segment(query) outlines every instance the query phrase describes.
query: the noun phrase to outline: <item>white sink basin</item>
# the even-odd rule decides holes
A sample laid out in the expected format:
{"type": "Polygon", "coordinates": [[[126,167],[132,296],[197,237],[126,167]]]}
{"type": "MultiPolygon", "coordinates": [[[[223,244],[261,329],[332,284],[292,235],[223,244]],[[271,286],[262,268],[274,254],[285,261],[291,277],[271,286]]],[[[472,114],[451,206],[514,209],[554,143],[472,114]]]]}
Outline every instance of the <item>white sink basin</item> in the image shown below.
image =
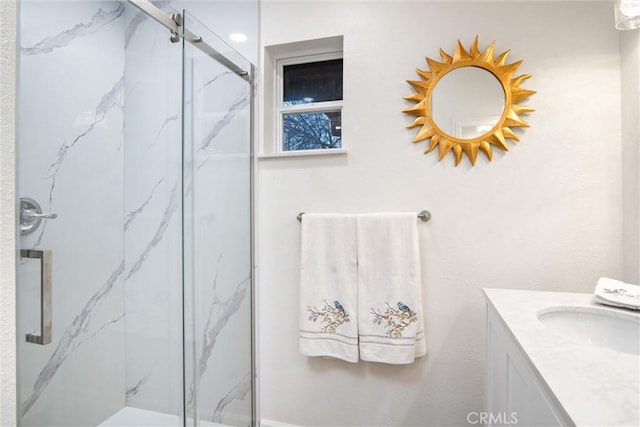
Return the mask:
{"type": "Polygon", "coordinates": [[[592,307],[552,307],[539,311],[537,317],[541,322],[557,332],[574,339],[592,345],[606,348],[615,351],[640,356],[640,315],[630,312],[614,311],[592,307]]]}

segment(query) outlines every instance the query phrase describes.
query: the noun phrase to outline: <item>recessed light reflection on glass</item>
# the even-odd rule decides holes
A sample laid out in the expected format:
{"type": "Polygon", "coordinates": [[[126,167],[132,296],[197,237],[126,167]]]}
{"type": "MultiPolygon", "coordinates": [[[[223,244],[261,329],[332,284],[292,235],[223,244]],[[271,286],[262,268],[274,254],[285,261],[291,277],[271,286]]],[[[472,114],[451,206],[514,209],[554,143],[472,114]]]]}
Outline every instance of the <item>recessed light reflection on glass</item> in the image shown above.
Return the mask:
{"type": "Polygon", "coordinates": [[[229,35],[229,39],[234,42],[241,43],[246,42],[248,38],[245,34],[241,33],[233,33],[229,35]]]}

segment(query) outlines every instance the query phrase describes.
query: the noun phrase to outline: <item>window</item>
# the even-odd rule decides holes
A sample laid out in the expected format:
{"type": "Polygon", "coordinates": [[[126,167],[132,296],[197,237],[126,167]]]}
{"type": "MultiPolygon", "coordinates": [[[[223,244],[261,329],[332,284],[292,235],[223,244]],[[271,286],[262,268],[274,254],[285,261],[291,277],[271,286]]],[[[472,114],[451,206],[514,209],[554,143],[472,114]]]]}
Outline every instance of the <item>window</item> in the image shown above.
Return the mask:
{"type": "Polygon", "coordinates": [[[343,139],[343,35],[338,35],[316,39],[303,40],[265,46],[262,64],[263,70],[263,78],[258,80],[260,97],[258,96],[261,132],[258,157],[263,159],[321,155],[321,156],[346,154],[345,143],[343,139]]]}
{"type": "Polygon", "coordinates": [[[278,90],[276,111],[277,127],[277,153],[313,150],[338,150],[343,148],[342,139],[343,72],[342,51],[315,55],[277,60],[277,70],[278,90]]]}

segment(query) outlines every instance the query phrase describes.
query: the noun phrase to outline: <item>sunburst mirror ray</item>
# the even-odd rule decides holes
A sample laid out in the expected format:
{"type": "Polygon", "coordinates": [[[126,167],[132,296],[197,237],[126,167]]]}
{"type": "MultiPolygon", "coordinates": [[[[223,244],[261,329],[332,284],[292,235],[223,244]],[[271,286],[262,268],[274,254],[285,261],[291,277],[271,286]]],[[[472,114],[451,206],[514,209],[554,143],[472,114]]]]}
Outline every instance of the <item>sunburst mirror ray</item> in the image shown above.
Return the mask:
{"type": "Polygon", "coordinates": [[[477,35],[468,51],[459,40],[452,56],[440,49],[441,62],[428,57],[426,61],[430,70],[415,70],[422,80],[407,80],[416,92],[403,99],[416,103],[403,112],[417,117],[407,128],[419,128],[413,143],[430,139],[430,143],[424,153],[428,153],[439,147],[439,160],[443,159],[450,151],[454,153],[456,167],[462,160],[464,154],[474,166],[480,150],[490,162],[492,158],[492,146],[508,152],[507,138],[517,143],[519,139],[513,128],[525,128],[530,126],[521,116],[536,110],[519,104],[537,92],[523,88],[520,85],[532,75],[526,74],[516,76],[516,72],[522,61],[507,63],[509,49],[495,57],[495,41],[481,52],[477,35]],[[446,74],[464,67],[475,67],[488,71],[497,79],[504,92],[504,103],[501,115],[487,131],[479,135],[468,138],[447,133],[442,128],[442,123],[438,124],[434,119],[432,100],[435,88],[446,74]]]}

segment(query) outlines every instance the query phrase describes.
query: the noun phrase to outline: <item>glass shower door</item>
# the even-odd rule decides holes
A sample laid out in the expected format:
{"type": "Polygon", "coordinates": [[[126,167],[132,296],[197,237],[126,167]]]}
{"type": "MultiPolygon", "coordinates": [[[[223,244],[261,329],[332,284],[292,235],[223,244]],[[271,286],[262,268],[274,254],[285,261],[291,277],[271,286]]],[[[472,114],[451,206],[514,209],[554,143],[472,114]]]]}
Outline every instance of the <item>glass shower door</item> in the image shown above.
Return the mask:
{"type": "Polygon", "coordinates": [[[232,49],[185,10],[184,16],[183,99],[183,159],[184,163],[183,196],[185,291],[185,401],[187,425],[199,425],[211,422],[233,426],[251,426],[253,414],[252,365],[251,208],[251,64],[232,49]]]}
{"type": "Polygon", "coordinates": [[[124,286],[123,188],[124,68],[124,4],[116,1],[100,3],[84,2],[21,1],[20,6],[18,103],[17,186],[21,201],[22,230],[18,240],[20,257],[17,273],[18,339],[18,416],[21,425],[93,425],[125,405],[124,286]]]}
{"type": "MultiPolygon", "coordinates": [[[[251,255],[251,65],[194,18],[183,11],[182,40],[176,40],[165,27],[127,1],[42,1],[20,1],[17,176],[23,221],[17,282],[18,330],[18,402],[20,426],[106,426],[251,425],[253,421],[251,255]]],[[[157,2],[162,14],[181,22],[167,2],[157,2]]]]}
{"type": "Polygon", "coordinates": [[[171,42],[169,31],[126,1],[47,1],[20,1],[18,109],[17,179],[24,225],[18,241],[21,255],[17,271],[18,341],[18,413],[20,426],[95,426],[109,420],[106,425],[156,426],[159,419],[166,425],[182,425],[183,385],[182,283],[181,152],[182,44],[171,42]]]}

